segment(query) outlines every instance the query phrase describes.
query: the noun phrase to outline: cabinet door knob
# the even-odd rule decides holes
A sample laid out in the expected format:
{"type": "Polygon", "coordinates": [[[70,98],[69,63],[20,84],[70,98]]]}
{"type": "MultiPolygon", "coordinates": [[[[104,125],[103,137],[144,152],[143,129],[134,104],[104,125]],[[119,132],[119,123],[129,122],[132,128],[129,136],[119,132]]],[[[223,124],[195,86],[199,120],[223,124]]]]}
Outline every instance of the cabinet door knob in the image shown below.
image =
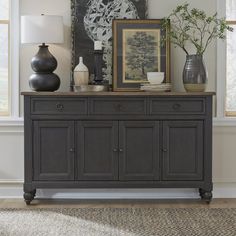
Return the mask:
{"type": "Polygon", "coordinates": [[[118,152],[118,150],[119,149],[115,148],[114,147],[113,152],[118,152]]]}
{"type": "Polygon", "coordinates": [[[70,150],[70,152],[74,152],[74,148],[70,148],[69,152],[70,150]]]}
{"type": "Polygon", "coordinates": [[[165,148],[162,149],[163,152],[167,152],[168,150],[165,148]]]}
{"type": "Polygon", "coordinates": [[[119,149],[119,152],[123,152],[123,149],[119,149]]]}
{"type": "Polygon", "coordinates": [[[56,106],[57,110],[62,111],[64,108],[63,104],[59,103],[57,103],[56,106]]]}

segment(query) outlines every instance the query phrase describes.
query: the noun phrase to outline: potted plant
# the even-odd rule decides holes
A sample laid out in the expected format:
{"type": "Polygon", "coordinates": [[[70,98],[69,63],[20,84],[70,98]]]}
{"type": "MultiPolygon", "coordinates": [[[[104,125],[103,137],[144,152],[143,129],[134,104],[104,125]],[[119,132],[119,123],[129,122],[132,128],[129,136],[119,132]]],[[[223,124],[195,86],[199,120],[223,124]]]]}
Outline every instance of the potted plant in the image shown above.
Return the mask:
{"type": "Polygon", "coordinates": [[[203,56],[207,49],[214,39],[218,38],[221,39],[226,39],[226,31],[233,31],[233,28],[227,25],[226,19],[217,19],[217,12],[212,16],[207,16],[205,12],[201,10],[194,8],[189,10],[189,4],[187,3],[182,5],[178,5],[172,12],[170,15],[162,20],[162,26],[165,27],[171,25],[167,33],[167,37],[163,40],[169,39],[171,43],[173,43],[177,47],[181,47],[186,54],[186,61],[183,72],[183,81],[186,91],[205,91],[207,80],[207,73],[204,61],[203,56]],[[191,44],[197,53],[189,55],[190,54],[188,49],[191,44]]]}

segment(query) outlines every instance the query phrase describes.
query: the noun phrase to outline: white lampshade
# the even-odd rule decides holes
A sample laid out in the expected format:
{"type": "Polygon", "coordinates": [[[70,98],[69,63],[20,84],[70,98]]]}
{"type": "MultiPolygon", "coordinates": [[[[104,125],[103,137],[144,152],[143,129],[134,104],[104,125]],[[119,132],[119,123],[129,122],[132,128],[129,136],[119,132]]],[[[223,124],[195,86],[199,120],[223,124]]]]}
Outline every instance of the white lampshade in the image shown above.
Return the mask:
{"type": "Polygon", "coordinates": [[[45,15],[36,16],[28,15],[26,16],[22,16],[21,19],[21,42],[25,44],[27,43],[32,44],[51,43],[60,44],[58,43],[63,43],[64,39],[63,24],[63,17],[61,16],[45,15]]]}

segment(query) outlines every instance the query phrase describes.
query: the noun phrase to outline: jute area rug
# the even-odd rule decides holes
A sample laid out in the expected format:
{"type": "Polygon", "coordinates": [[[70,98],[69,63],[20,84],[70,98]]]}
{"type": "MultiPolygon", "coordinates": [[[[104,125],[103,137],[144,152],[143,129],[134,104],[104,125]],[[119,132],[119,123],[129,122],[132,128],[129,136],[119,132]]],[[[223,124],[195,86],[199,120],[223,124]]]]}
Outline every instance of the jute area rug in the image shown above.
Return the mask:
{"type": "Polygon", "coordinates": [[[33,235],[38,236],[55,236],[59,235],[68,236],[133,236],[155,236],[153,235],[167,236],[236,236],[236,209],[180,209],[134,208],[83,208],[79,209],[71,208],[65,209],[4,209],[0,210],[0,236],[29,236],[33,235]]]}

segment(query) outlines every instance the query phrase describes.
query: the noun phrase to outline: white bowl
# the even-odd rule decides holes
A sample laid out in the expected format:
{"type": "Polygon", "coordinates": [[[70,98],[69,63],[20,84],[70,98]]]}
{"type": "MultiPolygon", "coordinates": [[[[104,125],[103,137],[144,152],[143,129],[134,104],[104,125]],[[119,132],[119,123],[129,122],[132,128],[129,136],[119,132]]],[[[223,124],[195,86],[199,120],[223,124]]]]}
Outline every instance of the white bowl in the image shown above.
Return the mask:
{"type": "Polygon", "coordinates": [[[147,78],[151,85],[152,84],[161,84],[164,80],[164,72],[147,72],[147,78]]]}

